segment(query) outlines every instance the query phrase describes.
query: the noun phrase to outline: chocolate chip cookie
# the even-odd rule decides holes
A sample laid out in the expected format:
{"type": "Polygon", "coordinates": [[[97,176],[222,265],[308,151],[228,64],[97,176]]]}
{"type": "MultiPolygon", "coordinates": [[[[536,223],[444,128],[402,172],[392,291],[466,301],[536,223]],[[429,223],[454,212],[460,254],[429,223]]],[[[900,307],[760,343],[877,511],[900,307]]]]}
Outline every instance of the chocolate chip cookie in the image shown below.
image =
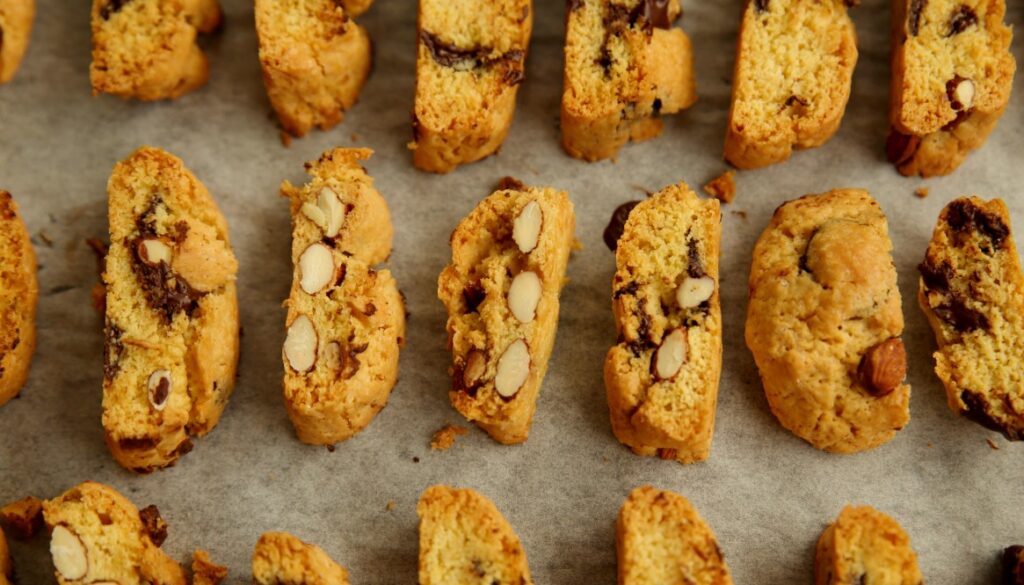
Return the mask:
{"type": "Polygon", "coordinates": [[[950,174],[963,162],[969,152],[980,147],[994,128],[1009,102],[1016,62],[1010,52],[1012,30],[1004,24],[1005,0],[893,0],[892,5],[892,70],[890,118],[892,128],[886,146],[888,158],[901,174],[928,176],[950,174]]]}
{"type": "Polygon", "coordinates": [[[826,528],[818,541],[814,571],[814,585],[862,585],[866,584],[923,585],[923,579],[909,536],[894,519],[868,506],[846,506],[835,521],[826,528]]]}
{"type": "Polygon", "coordinates": [[[458,585],[469,583],[532,585],[526,554],[512,527],[490,500],[472,489],[457,489],[436,484],[422,493],[417,508],[419,519],[419,585],[458,585]]]}
{"type": "Polygon", "coordinates": [[[167,525],[154,505],[140,510],[112,487],[93,482],[84,482],[56,498],[43,503],[44,518],[50,534],[50,551],[55,568],[58,584],[69,585],[110,583],[131,584],[151,583],[165,585],[186,585],[186,577],[183,568],[159,548],[167,535],[167,525]]]}
{"type": "Polygon", "coordinates": [[[217,0],[93,0],[91,17],[92,35],[92,60],[90,75],[94,95],[102,93],[142,100],[174,99],[205,85],[209,76],[209,67],[206,57],[196,43],[197,33],[210,33],[221,25],[222,14],[217,0]]]}
{"type": "Polygon", "coordinates": [[[604,376],[613,430],[617,438],[637,453],[690,463],[706,459],[710,453],[721,367],[722,327],[718,281],[721,228],[720,202],[713,199],[701,199],[683,183],[666,188],[636,206],[630,213],[622,235],[618,240],[612,295],[618,340],[605,357],[604,376]]]}
{"type": "Polygon", "coordinates": [[[210,194],[179,158],[159,149],[144,146],[115,166],[108,184],[110,245],[102,278],[106,287],[103,404],[103,424],[108,447],[120,465],[141,473],[168,466],[193,447],[189,437],[205,435],[216,425],[234,387],[239,345],[239,323],[235,281],[238,265],[229,242],[227,224],[210,194]]]}
{"type": "Polygon", "coordinates": [[[18,206],[9,192],[0,190],[0,364],[0,406],[17,396],[27,379],[36,343],[36,312],[38,296],[37,268],[35,255],[27,229],[19,213],[18,206]]]}
{"type": "Polygon", "coordinates": [[[1024,278],[1011,232],[1009,214],[1006,206],[999,198],[989,201],[973,197],[955,199],[941,213],[924,260],[920,266],[919,302],[933,330],[938,344],[935,371],[945,387],[949,408],[986,427],[1000,432],[1010,440],[1024,440],[1024,278]]]}
{"type": "Polygon", "coordinates": [[[910,386],[904,383],[907,365],[901,334],[904,322],[885,215],[875,200],[864,190],[844,189],[798,199],[781,205],[755,245],[749,283],[750,298],[746,324],[746,342],[757,363],[769,406],[782,425],[817,448],[832,452],[849,453],[877,447],[889,440],[909,422],[910,386]]]}
{"type": "Polygon", "coordinates": [[[371,41],[365,29],[354,22],[347,9],[334,0],[255,0],[256,29],[259,41],[259,57],[268,97],[284,129],[292,135],[302,136],[315,126],[325,130],[339,123],[347,110],[354,105],[370,72],[372,64],[371,41]]]}
{"type": "Polygon", "coordinates": [[[849,98],[853,72],[858,58],[854,26],[847,13],[848,0],[748,0],[743,13],[733,77],[733,89],[725,145],[725,161],[741,169],[758,168],[788,159],[794,148],[803,149],[821,146],[838,130],[849,98]]]}
{"type": "Polygon", "coordinates": [[[554,343],[559,313],[559,299],[574,238],[575,214],[567,193],[550,188],[534,188],[515,183],[493,193],[462,220],[451,235],[452,263],[443,270],[438,280],[438,295],[447,310],[448,345],[453,354],[451,401],[455,408],[503,444],[521,443],[527,439],[538,396],[554,343]]]}
{"type": "Polygon", "coordinates": [[[472,0],[420,0],[419,5],[415,98],[413,114],[413,163],[418,169],[438,173],[447,173],[462,164],[476,161],[497,152],[507,135],[514,113],[517,90],[525,75],[524,65],[532,28],[532,0],[498,0],[487,2],[472,0]]]}
{"type": "Polygon", "coordinates": [[[348,572],[330,558],[320,547],[306,543],[289,534],[281,532],[268,532],[262,534],[254,549],[252,564],[253,584],[258,585],[276,585],[284,583],[300,583],[306,585],[349,585],[348,572]]]}
{"type": "Polygon", "coordinates": [[[622,2],[607,0],[575,0],[567,4],[564,83],[561,110],[562,147],[572,156],[590,161],[614,157],[625,142],[643,140],[659,136],[663,125],[660,115],[676,113],[692,106],[697,99],[690,38],[680,29],[671,26],[682,12],[680,0],[629,0],[622,2]]]}
{"type": "Polygon", "coordinates": [[[683,497],[670,491],[645,486],[633,489],[620,511],[616,526],[616,537],[618,560],[618,585],[656,585],[675,584],[732,585],[733,581],[713,532],[690,503],[683,497]]]}
{"type": "Polygon", "coordinates": [[[374,268],[390,256],[393,231],[387,204],[373,186],[373,180],[359,164],[373,155],[370,149],[337,148],[324,153],[319,160],[306,163],[311,180],[300,189],[285,181],[280,192],[289,199],[292,218],[292,242],[293,280],[287,306],[287,336],[283,347],[285,404],[300,441],[328,445],[347,439],[366,427],[384,406],[397,379],[399,351],[405,340],[404,302],[390,271],[374,268]]]}
{"type": "Polygon", "coordinates": [[[36,10],[35,0],[3,0],[0,4],[0,84],[10,81],[18,69],[28,46],[36,10]]]}

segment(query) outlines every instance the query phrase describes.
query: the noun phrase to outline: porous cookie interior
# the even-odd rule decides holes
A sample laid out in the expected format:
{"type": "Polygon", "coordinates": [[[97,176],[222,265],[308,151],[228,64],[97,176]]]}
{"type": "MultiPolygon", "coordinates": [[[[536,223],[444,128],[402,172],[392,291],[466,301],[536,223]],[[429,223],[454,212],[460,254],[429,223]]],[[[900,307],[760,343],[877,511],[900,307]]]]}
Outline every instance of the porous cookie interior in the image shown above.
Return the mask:
{"type": "Polygon", "coordinates": [[[923,580],[909,537],[896,521],[884,514],[866,506],[858,507],[846,506],[836,521],[824,531],[818,545],[815,581],[816,585],[859,585],[863,583],[889,583],[895,585],[921,585],[923,580]]]}
{"type": "Polygon", "coordinates": [[[107,84],[118,87],[129,79],[144,76],[149,72],[166,67],[165,61],[176,58],[184,61],[188,46],[194,42],[197,34],[196,28],[188,23],[188,15],[182,3],[159,0],[94,0],[93,11],[93,74],[101,76],[107,84]]]}
{"type": "Polygon", "coordinates": [[[258,585],[274,585],[296,583],[315,585],[348,585],[347,571],[336,563],[320,548],[312,544],[308,544],[289,534],[277,532],[269,532],[261,536],[254,550],[252,564],[253,581],[258,585]]]}
{"type": "Polygon", "coordinates": [[[730,126],[750,141],[762,141],[786,135],[800,146],[813,146],[827,138],[814,133],[841,118],[848,97],[853,68],[857,56],[852,26],[843,0],[752,0],[747,3],[738,51],[730,126]]]}
{"type": "Polygon", "coordinates": [[[895,122],[900,131],[921,136],[943,129],[968,116],[974,111],[989,113],[1001,111],[1008,102],[1015,65],[1009,50],[1012,34],[1010,28],[1004,24],[1005,2],[984,0],[901,0],[896,11],[897,18],[902,14],[902,65],[896,87],[897,116],[895,122]],[[970,102],[963,104],[966,88],[957,93],[956,86],[964,82],[970,83],[970,102]]]}
{"type": "Polygon", "coordinates": [[[922,276],[920,300],[936,334],[940,350],[936,354],[936,371],[946,386],[950,407],[1014,440],[1024,439],[1024,333],[1024,280],[1011,234],[1007,209],[1001,200],[986,201],[973,197],[954,200],[942,212],[920,270],[922,276]]]}
{"type": "Polygon", "coordinates": [[[261,23],[261,38],[264,42],[260,53],[269,53],[269,57],[280,59],[296,48],[293,44],[297,43],[315,46],[320,43],[325,43],[345,34],[355,24],[346,13],[342,6],[332,0],[278,0],[271,2],[258,1],[261,23]]]}
{"type": "Polygon", "coordinates": [[[416,509],[420,520],[419,536],[420,540],[419,585],[459,585],[470,583],[532,585],[525,553],[513,529],[493,504],[483,496],[471,490],[460,490],[442,486],[433,486],[424,492],[416,509]]]}
{"type": "Polygon", "coordinates": [[[35,255],[30,243],[27,230],[19,215],[16,203],[8,192],[0,190],[0,405],[15,394],[24,382],[35,341],[34,323],[38,290],[35,255]]]}

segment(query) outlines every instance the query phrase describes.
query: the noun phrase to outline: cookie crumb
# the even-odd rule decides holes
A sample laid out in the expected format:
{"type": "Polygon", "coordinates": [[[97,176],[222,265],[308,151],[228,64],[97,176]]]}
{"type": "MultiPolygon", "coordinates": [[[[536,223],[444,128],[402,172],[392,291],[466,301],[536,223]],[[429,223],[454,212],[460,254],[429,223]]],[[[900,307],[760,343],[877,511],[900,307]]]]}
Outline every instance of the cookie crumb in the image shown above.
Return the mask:
{"type": "Polygon", "coordinates": [[[986,441],[992,450],[1000,450],[1000,448],[991,438],[987,438],[986,441]]]}
{"type": "Polygon", "coordinates": [[[386,504],[385,509],[386,511],[390,511],[394,510],[396,506],[396,502],[393,500],[389,500],[386,504]]]}
{"type": "Polygon", "coordinates": [[[448,424],[443,427],[434,433],[430,444],[431,450],[443,451],[449,449],[455,444],[457,437],[468,433],[467,429],[458,425],[448,424]]]}
{"type": "Polygon", "coordinates": [[[727,204],[733,201],[736,193],[735,174],[734,170],[727,170],[710,181],[704,187],[705,192],[722,202],[727,204]]]}
{"type": "Polygon", "coordinates": [[[914,192],[915,196],[921,199],[926,198],[929,194],[929,190],[926,186],[921,186],[916,188],[914,192]]]}
{"type": "Polygon", "coordinates": [[[747,219],[748,215],[746,211],[738,210],[733,210],[729,212],[731,213],[731,214],[736,216],[743,220],[747,219]]]}
{"type": "Polygon", "coordinates": [[[505,176],[498,180],[495,190],[523,190],[527,187],[521,181],[511,176],[505,176]]]}
{"type": "Polygon", "coordinates": [[[332,453],[335,452],[336,448],[334,444],[331,444],[326,446],[328,452],[332,453]]]}
{"type": "Polygon", "coordinates": [[[359,141],[360,137],[361,136],[357,133],[353,132],[350,136],[350,140],[354,143],[359,141]]]}
{"type": "Polygon", "coordinates": [[[676,459],[677,455],[677,450],[673,448],[659,448],[657,452],[658,457],[663,460],[672,460],[676,459]]]}
{"type": "Polygon", "coordinates": [[[216,585],[222,582],[226,577],[229,571],[226,567],[213,563],[207,551],[198,549],[193,552],[193,558],[191,567],[193,574],[193,585],[216,585]]]}
{"type": "Polygon", "coordinates": [[[412,460],[414,464],[415,463],[419,463],[420,462],[420,458],[418,456],[414,456],[412,460]]]}
{"type": "Polygon", "coordinates": [[[39,530],[42,526],[43,521],[42,510],[42,502],[37,498],[29,496],[10,503],[0,508],[0,520],[9,530],[14,537],[23,541],[31,539],[39,530]]]}
{"type": "Polygon", "coordinates": [[[287,132],[282,129],[279,133],[280,140],[282,145],[286,148],[290,147],[292,143],[292,136],[287,132]]]}

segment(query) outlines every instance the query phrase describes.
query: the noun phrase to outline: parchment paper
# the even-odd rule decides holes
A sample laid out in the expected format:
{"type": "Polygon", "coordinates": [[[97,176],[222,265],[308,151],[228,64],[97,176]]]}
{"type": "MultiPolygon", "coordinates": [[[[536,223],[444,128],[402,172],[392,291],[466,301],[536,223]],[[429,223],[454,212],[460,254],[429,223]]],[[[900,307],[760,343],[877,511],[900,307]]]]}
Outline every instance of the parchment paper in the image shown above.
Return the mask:
{"type": "MultiPolygon", "coordinates": [[[[610,432],[601,363],[615,337],[609,297],[614,258],[601,242],[601,232],[617,204],[683,179],[696,188],[725,169],[721,154],[741,0],[687,0],[682,24],[694,41],[700,100],[690,112],[668,119],[661,138],[624,148],[617,163],[586,164],[562,154],[557,124],[562,81],[563,1],[536,0],[536,24],[516,118],[500,155],[441,177],[414,171],[407,151],[414,80],[415,1],[381,0],[359,21],[368,27],[376,46],[376,66],[358,104],[342,125],[283,146],[261,82],[250,1],[226,0],[227,29],[204,43],[213,64],[210,85],[173,103],[129,103],[107,96],[90,98],[88,9],[85,1],[42,0],[28,56],[13,83],[0,87],[0,186],[14,193],[38,247],[40,288],[37,353],[23,396],[0,409],[0,502],[31,494],[48,498],[85,479],[111,483],[141,507],[154,502],[171,526],[165,549],[182,562],[199,546],[230,567],[229,583],[249,583],[251,550],[261,531],[286,530],[320,546],[351,571],[351,583],[367,585],[415,582],[418,544],[415,504],[422,489],[438,481],[477,489],[492,498],[518,531],[538,584],[613,583],[615,579],[614,519],[628,491],[647,482],[686,495],[714,528],[738,584],[810,583],[817,536],[847,502],[871,504],[892,515],[908,530],[929,583],[992,584],[997,578],[997,555],[1005,545],[1024,541],[1024,448],[949,413],[932,361],[933,339],[915,300],[916,273],[938,212],[952,197],[970,193],[1006,199],[1018,230],[1024,230],[1024,196],[1019,187],[1024,148],[1021,75],[1008,111],[986,145],[950,177],[926,181],[900,177],[884,159],[888,90],[888,2],[868,0],[853,11],[862,50],[842,130],[822,148],[798,153],[787,163],[739,175],[737,201],[723,208],[722,289],[726,353],[711,460],[690,466],[632,455],[610,432]],[[100,422],[102,321],[89,304],[96,264],[83,239],[106,235],[106,181],[114,163],[145,143],[179,154],[215,196],[228,219],[237,256],[244,336],[237,389],[219,426],[174,467],[143,477],[117,466],[104,447],[100,422]],[[742,334],[751,248],[776,206],[789,199],[838,187],[868,188],[889,215],[906,319],[912,422],[892,442],[871,452],[842,457],[817,451],[782,428],[770,413],[742,334]],[[397,231],[390,267],[407,296],[411,317],[400,377],[389,404],[366,431],[331,452],[296,441],[281,400],[282,300],[287,297],[290,275],[288,205],[276,194],[281,180],[304,181],[302,163],[337,145],[370,146],[377,154],[367,165],[390,206],[397,231]],[[443,308],[435,297],[437,275],[451,257],[447,243],[452,228],[504,175],[568,190],[576,206],[579,238],[584,246],[570,264],[558,335],[530,440],[523,446],[501,447],[475,428],[447,452],[430,451],[431,433],[461,417],[449,406],[443,308]],[[921,184],[931,189],[927,200],[912,195],[921,184]]],[[[12,543],[21,584],[54,583],[45,537],[28,544],[12,543]]],[[[1019,28],[1024,20],[1024,4],[1011,0],[1006,19],[1019,28]]],[[[1019,39],[1013,49],[1018,62],[1024,60],[1019,39]]]]}

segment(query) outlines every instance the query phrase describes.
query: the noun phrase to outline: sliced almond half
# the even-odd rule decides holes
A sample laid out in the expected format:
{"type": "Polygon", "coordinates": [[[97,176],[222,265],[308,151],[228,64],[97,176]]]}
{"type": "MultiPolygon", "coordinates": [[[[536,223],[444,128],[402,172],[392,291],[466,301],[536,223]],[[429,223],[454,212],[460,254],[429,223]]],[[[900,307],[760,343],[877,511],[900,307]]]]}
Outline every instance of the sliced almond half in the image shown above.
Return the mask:
{"type": "Polygon", "coordinates": [[[517,320],[523,323],[527,323],[534,320],[538,304],[542,294],[542,283],[540,277],[533,271],[524,271],[515,276],[510,286],[507,299],[510,310],[517,320]]]}
{"type": "Polygon", "coordinates": [[[318,340],[316,331],[312,322],[306,315],[298,315],[289,327],[283,349],[286,358],[293,369],[299,372],[307,372],[313,367],[316,361],[318,340]]]}
{"type": "Polygon", "coordinates": [[[696,277],[687,277],[678,288],[676,294],[676,298],[678,303],[681,308],[689,308],[696,307],[710,299],[715,290],[716,284],[713,278],[709,276],[696,277]]]}
{"type": "Polygon", "coordinates": [[[325,235],[332,238],[337,236],[344,221],[346,216],[346,210],[338,195],[333,190],[328,187],[324,187],[320,192],[318,196],[317,205],[324,215],[325,219],[325,235]]]}
{"type": "Polygon", "coordinates": [[[299,260],[300,280],[300,287],[308,294],[314,294],[322,290],[334,279],[335,269],[333,254],[329,247],[319,242],[311,245],[302,253],[299,260]]]}
{"type": "Polygon", "coordinates": [[[486,368],[486,360],[483,353],[478,350],[471,350],[467,356],[463,374],[463,383],[466,388],[471,388],[475,386],[485,374],[486,368]]]}
{"type": "Polygon", "coordinates": [[[495,389],[503,398],[510,398],[516,395],[526,381],[530,373],[531,359],[526,342],[522,339],[517,339],[508,346],[499,359],[495,379],[495,389]]]}
{"type": "Polygon", "coordinates": [[[88,559],[85,545],[75,533],[65,525],[61,524],[54,527],[51,534],[50,551],[57,572],[67,581],[74,581],[84,578],[88,571],[88,559]]]}
{"type": "Polygon", "coordinates": [[[677,328],[668,333],[663,340],[655,355],[654,373],[658,379],[663,380],[674,378],[687,360],[687,354],[688,344],[685,329],[677,328]]]}
{"type": "Polygon", "coordinates": [[[537,247],[543,221],[543,214],[540,205],[535,201],[529,201],[524,207],[513,223],[513,239],[522,253],[528,254],[537,247]]]}
{"type": "Polygon", "coordinates": [[[317,205],[311,202],[304,202],[301,207],[301,212],[311,221],[321,229],[326,229],[327,223],[327,216],[317,205]]]}
{"type": "Polygon", "coordinates": [[[172,257],[172,251],[170,247],[162,241],[156,238],[148,238],[140,241],[137,246],[137,252],[140,259],[148,265],[154,266],[161,263],[170,264],[172,257]]]}

